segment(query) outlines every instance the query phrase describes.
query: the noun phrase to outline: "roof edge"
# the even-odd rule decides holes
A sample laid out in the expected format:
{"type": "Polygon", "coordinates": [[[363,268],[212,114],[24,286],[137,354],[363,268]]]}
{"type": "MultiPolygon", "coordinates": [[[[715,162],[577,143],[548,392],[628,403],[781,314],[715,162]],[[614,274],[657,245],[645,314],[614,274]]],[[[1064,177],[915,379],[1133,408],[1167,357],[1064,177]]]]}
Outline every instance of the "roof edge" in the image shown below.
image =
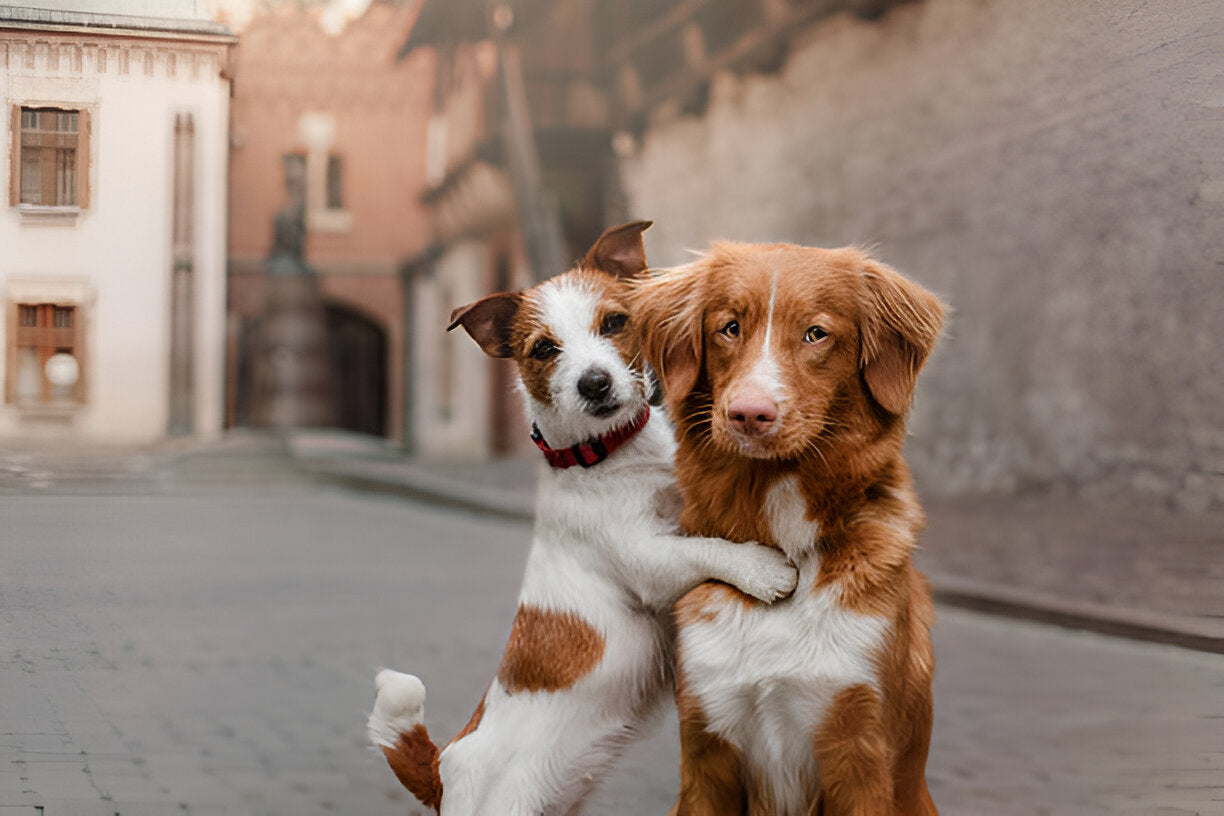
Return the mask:
{"type": "Polygon", "coordinates": [[[86,29],[106,34],[137,36],[183,36],[235,43],[238,39],[226,24],[205,20],[147,17],[117,14],[45,9],[20,6],[0,5],[0,29],[24,29],[47,30],[86,29]]]}

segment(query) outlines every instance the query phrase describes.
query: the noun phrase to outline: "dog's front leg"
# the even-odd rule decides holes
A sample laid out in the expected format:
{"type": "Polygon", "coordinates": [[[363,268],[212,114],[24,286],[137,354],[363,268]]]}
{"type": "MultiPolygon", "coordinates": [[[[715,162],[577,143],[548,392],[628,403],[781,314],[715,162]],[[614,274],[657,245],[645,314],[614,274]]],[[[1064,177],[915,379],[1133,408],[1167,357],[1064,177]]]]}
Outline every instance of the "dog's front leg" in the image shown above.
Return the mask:
{"type": "Polygon", "coordinates": [[[893,748],[883,726],[882,705],[876,691],[865,685],[856,685],[843,690],[835,699],[815,737],[813,746],[817,763],[821,770],[823,816],[876,816],[895,813],[891,768],[893,763],[893,748]]]}
{"type": "Polygon", "coordinates": [[[728,742],[707,730],[706,719],[698,702],[688,691],[682,671],[678,677],[676,700],[680,723],[680,787],[676,803],[668,816],[742,816],[747,812],[748,800],[743,777],[742,758],[738,750],[728,742]]]}
{"type": "Polygon", "coordinates": [[[655,537],[643,543],[634,554],[632,568],[638,573],[631,584],[640,587],[645,601],[661,609],[670,605],[690,589],[710,579],[722,581],[757,599],[770,603],[790,595],[796,587],[798,576],[796,568],[780,550],[754,543],[734,543],[718,538],[666,535],[655,537]]]}

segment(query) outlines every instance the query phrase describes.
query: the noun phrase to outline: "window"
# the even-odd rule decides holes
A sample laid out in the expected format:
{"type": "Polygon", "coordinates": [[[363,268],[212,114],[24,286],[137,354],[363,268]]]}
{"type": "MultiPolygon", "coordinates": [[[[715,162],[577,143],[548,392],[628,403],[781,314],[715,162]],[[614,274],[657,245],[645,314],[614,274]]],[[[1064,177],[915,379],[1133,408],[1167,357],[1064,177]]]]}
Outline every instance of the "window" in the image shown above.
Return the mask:
{"type": "Polygon", "coordinates": [[[338,154],[312,150],[308,153],[289,153],[284,156],[287,184],[292,185],[294,178],[299,179],[304,186],[307,225],[309,230],[316,233],[342,233],[350,231],[352,226],[352,216],[344,207],[343,183],[344,161],[338,154]]]}
{"type": "Polygon", "coordinates": [[[329,155],[327,166],[326,191],[326,208],[330,210],[344,210],[342,191],[342,162],[340,157],[336,155],[329,155]]]}
{"type": "Polygon", "coordinates": [[[24,405],[71,405],[83,402],[84,393],[81,360],[81,321],[77,306],[51,303],[18,303],[10,311],[13,327],[10,333],[10,349],[7,391],[9,401],[24,405]]]}
{"type": "Polygon", "coordinates": [[[13,141],[11,176],[10,204],[16,206],[57,208],[83,208],[88,206],[88,174],[89,114],[87,110],[73,108],[13,106],[11,117],[13,141]]]}

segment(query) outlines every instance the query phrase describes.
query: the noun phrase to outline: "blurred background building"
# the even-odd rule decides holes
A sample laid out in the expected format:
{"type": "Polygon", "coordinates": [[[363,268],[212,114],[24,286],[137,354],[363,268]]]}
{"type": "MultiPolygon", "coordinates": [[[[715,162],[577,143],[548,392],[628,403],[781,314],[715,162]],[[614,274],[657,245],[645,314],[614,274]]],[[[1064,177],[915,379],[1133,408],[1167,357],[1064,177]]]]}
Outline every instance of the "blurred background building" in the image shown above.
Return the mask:
{"type": "Polygon", "coordinates": [[[417,9],[412,3],[373,2],[356,19],[333,18],[337,4],[281,2],[230,6],[244,11],[235,61],[229,195],[227,425],[244,425],[259,422],[255,376],[261,317],[265,310],[265,261],[274,249],[273,216],[287,203],[286,174],[299,173],[305,180],[305,259],[317,273],[329,338],[334,425],[354,431],[399,439],[403,433],[405,380],[404,331],[400,266],[426,249],[429,233],[424,204],[426,138],[434,58],[424,51],[399,61],[397,54],[417,9]]]}
{"type": "Polygon", "coordinates": [[[422,454],[494,455],[529,446],[517,399],[509,399],[514,373],[508,362],[488,360],[462,333],[442,335],[440,315],[491,292],[518,288],[569,268],[608,225],[623,218],[614,158],[608,96],[598,85],[601,67],[593,2],[499,4],[426,2],[402,50],[406,56],[426,48],[438,56],[426,162],[429,186],[423,197],[433,219],[432,245],[406,268],[412,312],[414,444],[422,454]]]}
{"type": "Polygon", "coordinates": [[[673,264],[714,237],[875,246],[876,254],[940,293],[955,310],[920,386],[907,456],[926,492],[1046,489],[1110,497],[1141,497],[1197,510],[1224,501],[1224,200],[1224,6],[1195,0],[1093,2],[925,0],[900,3],[713,1],[615,4],[650,14],[627,40],[614,36],[603,62],[616,83],[623,126],[632,134],[621,155],[621,177],[633,214],[657,220],[645,237],[652,264],[673,264]]]}
{"type": "MultiPolygon", "coordinates": [[[[1219,334],[1224,321],[1224,112],[1219,79],[1224,71],[1224,11],[1218,4],[1188,0],[1154,4],[1133,0],[1106,3],[835,0],[528,0],[490,5],[427,0],[407,45],[433,46],[455,67],[443,85],[452,106],[465,97],[464,71],[495,73],[480,56],[499,36],[515,45],[545,185],[558,199],[571,259],[592,228],[630,216],[655,220],[645,239],[653,266],[675,264],[713,239],[780,240],[823,245],[860,243],[941,294],[955,309],[917,400],[909,458],[925,491],[955,493],[1044,489],[1078,495],[1145,498],[1189,509],[1224,506],[1224,364],[1219,334]]],[[[514,260],[502,265],[490,239],[477,249],[434,221],[441,255],[429,268],[433,286],[465,274],[483,276],[486,285],[442,291],[446,307],[523,279],[514,260]],[[452,253],[465,245],[475,254],[465,262],[452,253]]],[[[473,149],[448,151],[447,184],[437,185],[433,212],[446,217],[447,195],[472,167],[502,171],[482,202],[503,202],[512,158],[491,122],[507,119],[506,101],[485,94],[486,128],[473,149]]],[[[443,391],[457,348],[420,360],[421,388],[443,391]]],[[[422,426],[455,409],[449,396],[433,416],[427,399],[422,426]]],[[[421,344],[441,342],[421,312],[421,344]]],[[[473,395],[465,374],[453,393],[473,395]]]]}
{"type": "Polygon", "coordinates": [[[129,23],[104,27],[81,10],[96,3],[45,0],[53,21],[2,3],[0,96],[13,140],[0,177],[10,199],[0,226],[5,348],[0,434],[25,434],[34,428],[143,437],[256,422],[253,377],[275,214],[288,205],[287,174],[305,177],[304,261],[315,270],[329,339],[336,425],[398,441],[417,454],[478,457],[517,451],[527,443],[507,363],[487,360],[467,337],[443,332],[453,307],[560,272],[608,225],[633,217],[656,221],[645,240],[652,265],[673,265],[716,238],[862,245],[941,294],[955,309],[917,399],[908,456],[926,492],[1050,490],[1075,495],[1150,499],[1191,510],[1224,506],[1224,277],[1224,6],[1203,0],[1067,2],[1056,0],[202,0],[119,3],[129,23]],[[214,188],[225,171],[217,134],[230,131],[228,206],[214,188]],[[141,30],[140,14],[179,19],[141,30]]]}
{"type": "Polygon", "coordinates": [[[0,129],[7,144],[0,173],[6,201],[0,220],[0,331],[6,345],[0,360],[4,391],[0,412],[0,437],[145,441],[182,433],[216,434],[222,428],[226,174],[228,165],[229,68],[234,37],[193,2],[62,1],[33,4],[0,3],[0,129]]]}

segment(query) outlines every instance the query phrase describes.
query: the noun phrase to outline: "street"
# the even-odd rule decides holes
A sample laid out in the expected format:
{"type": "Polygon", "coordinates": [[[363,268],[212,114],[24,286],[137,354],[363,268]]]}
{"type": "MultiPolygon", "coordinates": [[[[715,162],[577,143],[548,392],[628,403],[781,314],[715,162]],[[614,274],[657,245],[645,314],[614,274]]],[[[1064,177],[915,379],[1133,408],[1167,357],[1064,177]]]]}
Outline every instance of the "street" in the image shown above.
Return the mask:
{"type": "MultiPolygon", "coordinates": [[[[530,526],[323,486],[257,456],[263,470],[220,464],[197,467],[190,479],[148,464],[124,480],[99,472],[68,484],[50,472],[0,495],[0,816],[83,814],[399,814],[422,811],[367,744],[364,732],[375,670],[384,665],[420,674],[428,687],[427,722],[436,740],[448,740],[466,721],[497,665],[510,624],[530,526]]],[[[1224,657],[941,609],[937,631],[936,727],[928,771],[933,795],[943,814],[1224,814],[1224,657]]],[[[669,713],[651,740],[632,748],[591,814],[663,814],[675,793],[675,716],[669,713]]]]}

